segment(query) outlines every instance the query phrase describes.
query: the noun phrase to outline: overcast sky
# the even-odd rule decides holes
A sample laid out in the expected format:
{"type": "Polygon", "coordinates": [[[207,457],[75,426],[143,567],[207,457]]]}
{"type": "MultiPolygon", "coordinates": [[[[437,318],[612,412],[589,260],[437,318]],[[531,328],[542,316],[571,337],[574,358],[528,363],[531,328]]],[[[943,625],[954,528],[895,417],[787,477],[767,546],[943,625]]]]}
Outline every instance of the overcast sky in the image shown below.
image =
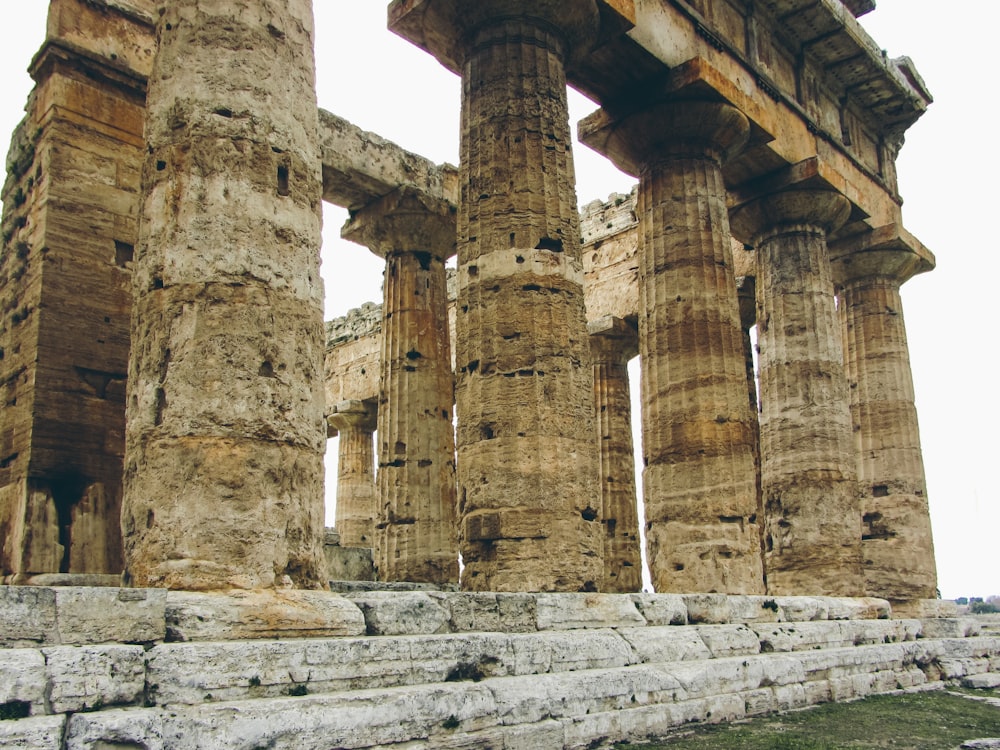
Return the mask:
{"type": "MultiPolygon", "coordinates": [[[[997,388],[997,281],[1000,274],[995,228],[985,219],[1000,213],[990,180],[997,172],[993,49],[1000,20],[1000,4],[992,0],[965,0],[948,11],[940,0],[878,0],[878,9],[861,21],[889,56],[910,55],[936,100],[928,112],[909,132],[898,165],[905,226],[936,254],[939,268],[906,284],[903,291],[942,595],[949,597],[1000,593],[1000,485],[991,470],[1000,448],[997,388]]],[[[317,23],[318,99],[323,107],[435,161],[458,163],[459,81],[428,56],[385,30],[385,0],[315,0],[317,23]]],[[[31,81],[24,71],[44,37],[46,0],[8,0],[0,35],[0,61],[3,67],[0,102],[0,139],[5,143],[21,115],[31,81]]],[[[368,300],[380,300],[381,261],[362,248],[337,239],[347,213],[327,206],[323,264],[329,320],[368,300]]],[[[632,181],[585,147],[575,149],[580,203],[631,189],[632,181]]],[[[570,95],[573,123],[595,108],[581,96],[570,95]]],[[[335,456],[328,456],[327,466],[335,470],[335,456]]]]}

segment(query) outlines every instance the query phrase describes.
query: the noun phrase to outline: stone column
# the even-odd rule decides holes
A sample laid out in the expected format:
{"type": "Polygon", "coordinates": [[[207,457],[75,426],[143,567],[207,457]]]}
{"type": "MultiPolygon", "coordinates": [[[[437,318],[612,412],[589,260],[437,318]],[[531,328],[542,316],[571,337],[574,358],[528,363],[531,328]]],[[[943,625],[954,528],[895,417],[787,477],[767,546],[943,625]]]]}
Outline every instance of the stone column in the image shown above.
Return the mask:
{"type": "Polygon", "coordinates": [[[638,352],[638,335],[634,325],[622,319],[609,316],[588,324],[594,372],[595,411],[597,416],[599,461],[601,486],[601,516],[604,529],[604,575],[600,590],[607,593],[639,592],[642,587],[642,570],[635,475],[635,459],[632,436],[630,387],[627,364],[638,352]]]}
{"type": "Polygon", "coordinates": [[[915,272],[927,269],[913,253],[901,250],[864,253],[834,267],[838,284],[845,364],[850,392],[862,520],[861,544],[866,593],[896,602],[936,598],[937,579],[932,536],[900,287],[915,272]]]}
{"type": "Polygon", "coordinates": [[[522,591],[596,590],[603,576],[597,458],[594,434],[593,379],[585,317],[579,227],[566,94],[565,63],[597,40],[600,18],[595,0],[568,0],[560,3],[512,0],[469,3],[462,0],[430,0],[421,4],[395,3],[390,10],[390,26],[429,46],[436,56],[462,73],[463,89],[458,261],[457,346],[458,467],[464,588],[470,590],[522,591]],[[402,28],[409,14],[422,14],[422,26],[415,31],[402,28]]]}
{"type": "Polygon", "coordinates": [[[335,527],[339,534],[340,546],[347,547],[373,548],[376,498],[373,441],[373,434],[376,428],[376,412],[374,405],[361,401],[347,401],[338,404],[335,410],[327,419],[328,425],[339,433],[337,498],[335,516],[335,527]]]}
{"type": "Polygon", "coordinates": [[[445,260],[455,252],[455,210],[446,203],[409,188],[401,188],[354,214],[342,233],[345,238],[364,244],[386,260],[383,309],[378,422],[378,462],[375,540],[375,561],[380,581],[458,583],[458,559],[453,416],[454,391],[447,312],[445,260]]]}
{"type": "Polygon", "coordinates": [[[741,112],[726,104],[691,101],[657,103],[626,115],[602,110],[580,125],[585,140],[627,172],[640,175],[637,211],[639,218],[639,324],[642,379],[644,486],[647,550],[653,584],[657,591],[691,592],[762,593],[764,584],[759,551],[754,461],[754,418],[747,399],[747,379],[722,165],[726,158],[743,147],[749,134],[749,122],[741,112]]]}
{"type": "Polygon", "coordinates": [[[129,373],[123,522],[127,575],[135,585],[197,590],[325,585],[322,543],[324,530],[323,455],[325,440],[323,378],[323,290],[319,270],[321,178],[314,79],[312,0],[177,0],[162,4],[157,26],[158,46],[149,86],[142,212],[134,275],[132,342],[129,373]]]}
{"type": "Polygon", "coordinates": [[[758,334],[761,401],[761,478],[765,509],[765,566],[769,594],[859,595],[863,592],[860,552],[860,519],[856,490],[853,442],[841,343],[827,244],[827,234],[846,220],[851,204],[838,192],[818,190],[790,190],[760,198],[738,209],[731,218],[737,237],[750,238],[758,253],[758,334]]]}

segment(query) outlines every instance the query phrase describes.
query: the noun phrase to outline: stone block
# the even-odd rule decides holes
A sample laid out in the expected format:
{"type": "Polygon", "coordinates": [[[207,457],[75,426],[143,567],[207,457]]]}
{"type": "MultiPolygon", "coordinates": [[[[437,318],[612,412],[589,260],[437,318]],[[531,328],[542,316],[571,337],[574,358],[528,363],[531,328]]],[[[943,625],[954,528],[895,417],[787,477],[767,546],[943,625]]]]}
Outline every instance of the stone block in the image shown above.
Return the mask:
{"type": "Polygon", "coordinates": [[[366,594],[355,594],[348,597],[363,613],[368,635],[410,635],[443,633],[448,632],[449,612],[427,593],[419,592],[371,592],[366,594]]]}
{"type": "Polygon", "coordinates": [[[6,750],[62,750],[62,739],[66,720],[66,716],[39,716],[24,719],[7,721],[0,721],[0,746],[6,750]]]}
{"type": "Polygon", "coordinates": [[[300,638],[325,638],[365,634],[365,619],[359,608],[346,598],[326,592],[299,590],[267,590],[263,591],[236,591],[210,594],[173,591],[168,593],[166,607],[167,639],[173,641],[194,641],[240,639],[300,638]]]}
{"type": "Polygon", "coordinates": [[[663,663],[677,661],[711,659],[711,653],[695,628],[682,628],[666,626],[622,629],[618,632],[632,647],[637,663],[663,663]]]}
{"type": "Polygon", "coordinates": [[[602,669],[625,666],[633,662],[633,655],[628,643],[615,632],[608,630],[596,630],[585,634],[577,633],[554,632],[539,634],[515,634],[510,636],[510,642],[514,657],[513,675],[525,675],[593,669],[602,669]]]}
{"type": "Polygon", "coordinates": [[[730,597],[722,594],[683,594],[681,596],[687,609],[688,623],[693,624],[725,624],[730,622],[731,613],[729,603],[730,597]]]}
{"type": "Polygon", "coordinates": [[[167,591],[163,589],[65,587],[55,589],[56,604],[60,645],[75,645],[109,643],[144,643],[162,641],[166,634],[166,611],[167,591]]]}
{"type": "Polygon", "coordinates": [[[642,593],[630,595],[637,608],[649,626],[686,625],[688,621],[687,610],[683,596],[676,594],[653,594],[642,593]]]}
{"type": "Polygon", "coordinates": [[[697,626],[697,632],[707,647],[713,658],[719,658],[760,653],[761,647],[757,634],[746,625],[739,624],[737,625],[719,625],[697,626]]]}
{"type": "Polygon", "coordinates": [[[15,648],[57,644],[58,637],[55,590],[46,588],[11,586],[0,586],[0,647],[15,648]]]}
{"type": "Polygon", "coordinates": [[[962,618],[935,618],[922,620],[922,635],[926,638],[963,638],[980,635],[980,624],[972,616],[962,618]]]}
{"type": "Polygon", "coordinates": [[[777,622],[782,619],[780,608],[773,597],[757,596],[741,596],[729,596],[730,622],[735,623],[770,623],[777,622]]]}
{"type": "Polygon", "coordinates": [[[827,603],[828,619],[835,620],[878,619],[888,619],[891,613],[891,608],[887,600],[868,597],[855,598],[845,597],[819,597],[827,603]]]}
{"type": "Polygon", "coordinates": [[[761,651],[765,653],[776,652],[787,652],[818,648],[835,648],[847,645],[843,640],[843,632],[837,623],[825,621],[801,622],[778,624],[766,624],[754,625],[753,629],[759,639],[761,651]]]}
{"type": "Polygon", "coordinates": [[[535,598],[529,594],[505,593],[475,593],[432,592],[428,594],[449,612],[449,627],[452,632],[492,631],[510,633],[527,632],[536,631],[537,621],[535,598]]]}
{"type": "Polygon", "coordinates": [[[939,599],[922,599],[903,602],[892,603],[892,618],[953,618],[958,616],[958,607],[954,601],[939,599]]]}
{"type": "Polygon", "coordinates": [[[108,706],[142,705],[145,682],[145,652],[142,646],[119,646],[106,645],[81,647],[63,646],[42,649],[46,660],[45,674],[48,682],[50,709],[56,714],[98,709],[108,706]]]}
{"type": "Polygon", "coordinates": [[[0,650],[0,705],[17,703],[28,704],[26,708],[30,715],[45,714],[45,658],[41,652],[33,649],[11,649],[9,650],[0,650]]]}
{"type": "Polygon", "coordinates": [[[814,597],[784,596],[773,597],[781,610],[781,619],[790,622],[798,622],[828,619],[829,611],[829,604],[826,598],[814,597]]]}
{"type": "Polygon", "coordinates": [[[163,750],[162,721],[161,713],[156,710],[122,710],[118,709],[93,713],[77,713],[69,717],[63,750],[104,750],[138,748],[145,750],[163,750]]]}
{"type": "Polygon", "coordinates": [[[537,617],[537,630],[565,630],[585,628],[631,627],[644,626],[646,622],[630,598],[621,595],[605,594],[544,593],[536,595],[537,617]]]}
{"type": "Polygon", "coordinates": [[[336,581],[374,581],[375,577],[372,549],[359,547],[344,547],[325,544],[324,551],[329,579],[336,581]]]}
{"type": "Polygon", "coordinates": [[[962,687],[973,688],[977,690],[990,690],[994,688],[1000,688],[1000,675],[995,672],[984,672],[981,674],[974,674],[962,678],[962,687]]]}

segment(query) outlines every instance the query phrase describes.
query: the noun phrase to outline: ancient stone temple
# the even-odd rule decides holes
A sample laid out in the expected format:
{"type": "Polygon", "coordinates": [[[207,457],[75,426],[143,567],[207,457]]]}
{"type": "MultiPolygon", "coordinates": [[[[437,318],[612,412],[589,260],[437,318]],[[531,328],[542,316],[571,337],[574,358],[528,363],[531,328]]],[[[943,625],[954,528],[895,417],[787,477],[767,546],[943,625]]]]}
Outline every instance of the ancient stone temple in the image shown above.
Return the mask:
{"type": "Polygon", "coordinates": [[[321,453],[325,435],[340,434],[337,528],[341,548],[366,551],[379,580],[456,586],[475,591],[637,591],[642,585],[641,539],[657,592],[877,595],[903,603],[930,597],[935,587],[933,552],[899,290],[910,276],[933,268],[934,258],[902,225],[894,162],[903,134],[931,101],[910,61],[884,59],[856,21],[871,4],[808,0],[772,0],[749,7],[725,2],[575,0],[571,3],[399,1],[388,4],[388,28],[425,50],[463,80],[460,166],[437,165],[315,106],[311,4],[258,3],[237,13],[225,0],[97,2],[51,0],[49,37],[31,67],[37,86],[13,142],[4,194],[2,362],[6,397],[0,425],[0,522],[3,574],[15,582],[71,574],[120,575],[135,584],[194,590],[325,586],[321,453]],[[342,234],[385,258],[384,302],[322,329],[318,256],[321,198],[351,210],[342,234]],[[640,181],[634,192],[578,209],[565,86],[587,93],[601,108],[578,125],[580,139],[640,181]],[[642,433],[631,435],[631,394],[639,391],[642,433]],[[755,326],[761,356],[753,374],[748,331],[755,326]],[[642,450],[642,511],[631,456],[642,450]],[[642,383],[629,383],[626,363],[638,354],[642,383]],[[452,293],[444,266],[458,255],[452,293]]]}

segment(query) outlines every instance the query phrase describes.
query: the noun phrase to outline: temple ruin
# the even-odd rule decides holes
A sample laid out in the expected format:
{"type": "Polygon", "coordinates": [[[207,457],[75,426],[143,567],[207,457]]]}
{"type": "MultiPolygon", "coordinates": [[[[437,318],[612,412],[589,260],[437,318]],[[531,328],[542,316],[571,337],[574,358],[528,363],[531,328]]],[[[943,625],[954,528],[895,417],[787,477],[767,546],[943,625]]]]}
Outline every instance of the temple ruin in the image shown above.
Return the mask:
{"type": "Polygon", "coordinates": [[[935,598],[936,570],[899,287],[935,265],[933,254],[904,229],[894,163],[905,133],[932,101],[910,59],[888,59],[857,22],[874,0],[489,0],[392,0],[387,25],[462,79],[461,164],[440,166],[317,106],[312,0],[50,0],[47,36],[30,66],[35,87],[7,158],[0,262],[0,575],[0,672],[20,676],[0,699],[27,712],[0,732],[45,747],[224,747],[251,735],[271,747],[386,747],[419,739],[423,746],[571,747],[651,736],[689,720],[720,720],[949,679],[992,684],[1000,667],[1000,636],[982,633],[935,598]],[[385,259],[384,298],[324,325],[319,265],[321,200],[350,209],[341,235],[385,259]],[[599,104],[577,127],[579,139],[638,181],[634,191],[578,208],[567,85],[599,104]],[[92,649],[100,673],[132,675],[56,701],[52,687],[81,670],[80,649],[92,649]],[[323,529],[324,440],[339,434],[336,529],[323,529]],[[631,393],[640,392],[642,435],[631,434],[631,393]],[[654,593],[642,593],[642,537],[654,593]],[[642,382],[630,384],[626,364],[638,355],[642,382]],[[642,452],[641,512],[633,456],[642,452]]]}

